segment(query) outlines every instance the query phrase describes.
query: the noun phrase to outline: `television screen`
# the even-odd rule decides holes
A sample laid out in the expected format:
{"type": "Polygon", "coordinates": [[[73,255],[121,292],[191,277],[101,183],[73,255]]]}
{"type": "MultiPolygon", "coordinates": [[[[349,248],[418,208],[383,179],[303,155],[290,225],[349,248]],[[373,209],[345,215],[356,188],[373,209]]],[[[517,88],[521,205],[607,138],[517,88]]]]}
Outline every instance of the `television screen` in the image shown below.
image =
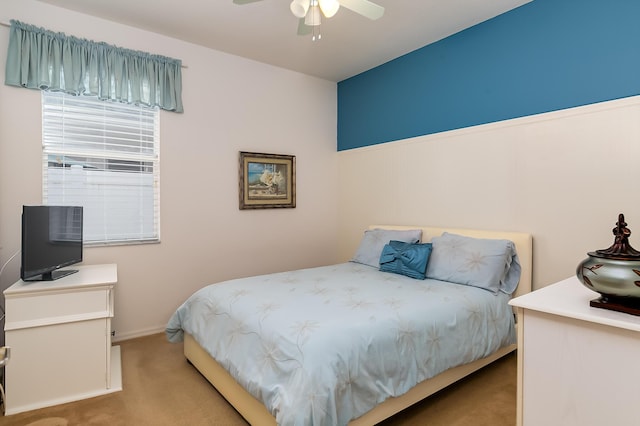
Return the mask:
{"type": "Polygon", "coordinates": [[[54,280],[78,271],[76,270],[61,270],[59,269],[82,261],[83,247],[83,212],[82,207],[72,206],[23,206],[22,219],[22,251],[21,278],[25,281],[43,281],[54,280]]]}

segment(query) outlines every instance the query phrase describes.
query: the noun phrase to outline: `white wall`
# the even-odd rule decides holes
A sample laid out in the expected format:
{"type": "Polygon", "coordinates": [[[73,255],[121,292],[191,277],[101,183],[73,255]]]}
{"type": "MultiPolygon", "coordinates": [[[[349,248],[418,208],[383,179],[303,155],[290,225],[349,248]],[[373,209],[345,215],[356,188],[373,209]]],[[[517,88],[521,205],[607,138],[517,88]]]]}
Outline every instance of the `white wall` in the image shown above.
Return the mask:
{"type": "Polygon", "coordinates": [[[613,242],[612,232],[619,213],[623,213],[632,232],[630,243],[640,250],[640,203],[638,199],[640,176],[640,96],[620,100],[378,145],[339,153],[340,183],[340,233],[346,238],[341,247],[341,257],[347,259],[356,248],[363,229],[370,224],[415,224],[531,232],[534,243],[534,288],[539,288],[575,274],[575,268],[588,251],[609,247],[613,242]]]}
{"type": "MultiPolygon", "coordinates": [[[[119,339],[161,331],[176,306],[195,290],[207,284],[236,277],[336,262],[337,218],[336,88],[334,83],[226,54],[155,34],[68,11],[30,0],[2,0],[0,23],[14,19],[71,35],[181,59],[187,68],[183,69],[183,89],[184,115],[161,111],[161,244],[85,249],[85,264],[117,263],[119,268],[114,325],[119,339]],[[241,150],[295,155],[297,162],[297,208],[246,212],[238,210],[238,154],[241,150]]],[[[0,85],[0,265],[20,249],[20,214],[22,204],[41,204],[41,108],[39,91],[0,85]]],[[[10,262],[0,278],[0,288],[4,289],[19,278],[19,255],[10,262]]],[[[4,82],[4,63],[10,30],[3,26],[0,30],[0,77],[4,82]]]]}
{"type": "MultiPolygon", "coordinates": [[[[631,243],[640,249],[640,212],[635,182],[640,181],[640,98],[632,98],[336,153],[336,87],[333,83],[233,56],[162,36],[78,14],[30,0],[2,0],[0,23],[15,19],[68,34],[183,59],[184,114],[161,112],[161,244],[85,249],[85,264],[115,262],[120,266],[114,325],[120,339],[160,331],[177,305],[200,286],[230,278],[330,263],[350,258],[366,225],[374,223],[419,224],[527,231],[534,235],[534,289],[574,274],[576,265],[592,250],[610,246],[617,214],[623,211],[632,230],[631,243]],[[298,208],[285,210],[238,211],[237,162],[239,150],[294,154],[298,163],[298,208]],[[314,99],[300,108],[305,99],[314,99]]],[[[0,265],[20,249],[20,206],[41,203],[41,169],[40,94],[36,91],[0,85],[0,265]]],[[[0,279],[3,290],[19,277],[19,255],[10,262],[0,279]]],[[[5,59],[9,30],[0,26],[0,57],[5,59]]],[[[4,81],[4,66],[0,66],[0,76],[4,81]]]]}

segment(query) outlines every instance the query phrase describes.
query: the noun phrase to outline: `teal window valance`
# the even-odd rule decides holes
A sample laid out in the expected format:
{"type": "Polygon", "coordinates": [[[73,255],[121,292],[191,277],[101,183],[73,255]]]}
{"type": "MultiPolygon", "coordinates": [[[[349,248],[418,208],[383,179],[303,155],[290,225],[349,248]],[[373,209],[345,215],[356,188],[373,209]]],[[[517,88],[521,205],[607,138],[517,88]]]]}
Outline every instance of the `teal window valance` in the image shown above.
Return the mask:
{"type": "Polygon", "coordinates": [[[181,64],[180,60],[122,48],[103,43],[81,39],[12,20],[6,66],[5,84],[40,90],[61,91],[69,94],[95,96],[101,99],[150,106],[157,106],[162,109],[177,112],[183,112],[181,95],[182,89],[181,64]]]}

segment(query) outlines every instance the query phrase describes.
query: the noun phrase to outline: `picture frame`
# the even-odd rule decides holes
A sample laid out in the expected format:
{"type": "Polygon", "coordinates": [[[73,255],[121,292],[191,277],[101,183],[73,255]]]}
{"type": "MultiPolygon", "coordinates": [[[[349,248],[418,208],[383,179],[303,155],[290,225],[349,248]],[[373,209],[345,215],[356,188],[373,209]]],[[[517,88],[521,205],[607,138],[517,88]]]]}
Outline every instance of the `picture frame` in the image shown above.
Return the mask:
{"type": "Polygon", "coordinates": [[[296,208],[296,158],[292,155],[288,155],[248,152],[241,151],[239,157],[239,210],[252,209],[285,208],[296,208]]]}

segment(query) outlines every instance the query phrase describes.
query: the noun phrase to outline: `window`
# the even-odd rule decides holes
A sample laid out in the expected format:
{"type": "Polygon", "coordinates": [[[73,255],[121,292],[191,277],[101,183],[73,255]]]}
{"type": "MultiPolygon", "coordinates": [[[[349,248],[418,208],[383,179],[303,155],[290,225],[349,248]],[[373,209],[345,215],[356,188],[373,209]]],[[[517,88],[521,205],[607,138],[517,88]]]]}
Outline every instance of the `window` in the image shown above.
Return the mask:
{"type": "Polygon", "coordinates": [[[111,243],[150,242],[159,241],[159,109],[98,100],[94,97],[73,96],[58,92],[42,91],[43,141],[43,202],[49,205],[72,205],[83,206],[84,243],[111,243]]]}

